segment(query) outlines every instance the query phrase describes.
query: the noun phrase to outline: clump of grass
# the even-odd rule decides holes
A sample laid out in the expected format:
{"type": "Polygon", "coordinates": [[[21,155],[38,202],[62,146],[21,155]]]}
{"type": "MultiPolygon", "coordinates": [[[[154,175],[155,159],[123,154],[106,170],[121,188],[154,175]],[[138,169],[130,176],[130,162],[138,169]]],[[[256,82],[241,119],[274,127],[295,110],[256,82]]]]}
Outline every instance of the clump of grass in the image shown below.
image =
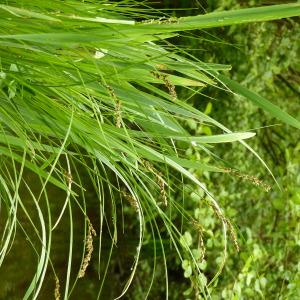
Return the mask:
{"type": "MultiPolygon", "coordinates": [[[[37,0],[24,2],[9,1],[0,5],[0,116],[1,192],[6,214],[1,238],[0,265],[4,260],[14,242],[14,232],[20,226],[38,260],[32,280],[24,292],[24,299],[37,298],[40,294],[51,259],[52,236],[68,212],[70,225],[69,238],[69,250],[65,278],[64,299],[71,297],[72,266],[74,237],[74,206],[86,217],[86,188],[91,189],[97,196],[101,226],[110,225],[106,218],[107,210],[104,200],[109,192],[111,203],[111,217],[114,229],[111,248],[115,247],[118,226],[116,194],[123,189],[128,193],[127,199],[137,214],[138,237],[129,276],[119,297],[123,296],[131,285],[137,268],[145,230],[150,230],[154,239],[161,241],[163,257],[166,262],[164,247],[159,229],[163,226],[180,258],[180,231],[172,222],[172,216],[160,208],[155,200],[151,181],[143,168],[138,167],[139,162],[148,161],[146,168],[154,174],[163,201],[170,211],[178,206],[166,197],[165,185],[178,187],[183,182],[177,178],[184,177],[203,190],[211,201],[213,208],[223,224],[224,240],[226,246],[226,229],[233,235],[232,226],[222,214],[215,198],[211,195],[202,182],[189,171],[190,167],[207,172],[222,172],[221,161],[215,166],[196,161],[192,162],[186,159],[185,152],[191,144],[204,153],[212,153],[211,144],[231,142],[240,142],[260,159],[244,140],[253,137],[254,133],[232,131],[178,97],[175,88],[188,88],[198,95],[206,85],[225,89],[244,96],[282,121],[300,129],[299,122],[263,98],[251,92],[222,74],[223,66],[205,63],[169,43],[165,46],[164,41],[182,31],[281,18],[300,15],[300,4],[274,6],[175,19],[162,19],[152,22],[135,21],[135,19],[153,19],[153,12],[133,1],[112,2],[91,0],[87,2],[37,0]],[[190,118],[201,124],[211,126],[219,134],[208,136],[192,136],[185,129],[181,122],[190,118]],[[38,178],[39,185],[31,186],[28,179],[23,176],[24,169],[38,178]],[[51,186],[65,194],[64,200],[49,197],[51,186]],[[31,212],[32,208],[22,195],[21,186],[25,189],[34,205],[35,214],[31,212]],[[52,200],[61,210],[56,221],[52,226],[54,214],[52,200]],[[170,75],[157,75],[157,66],[167,68],[170,75]],[[86,173],[92,186],[87,187],[82,183],[86,173]],[[168,88],[167,92],[157,86],[162,83],[168,88]],[[25,215],[26,221],[20,219],[20,210],[25,215]],[[22,227],[22,222],[31,228],[22,227]],[[33,240],[38,240],[39,247],[33,240]]],[[[82,247],[83,260],[78,277],[84,277],[94,248],[93,239],[96,233],[89,219],[86,240],[82,247]]],[[[198,281],[199,289],[203,298],[209,298],[208,284],[198,281]]],[[[106,268],[98,293],[99,299],[107,272],[106,268]]],[[[56,277],[55,297],[59,298],[59,282],[56,277]]],[[[101,241],[97,253],[101,253],[101,241]]],[[[166,271],[166,284],[169,279],[166,271]]]]}

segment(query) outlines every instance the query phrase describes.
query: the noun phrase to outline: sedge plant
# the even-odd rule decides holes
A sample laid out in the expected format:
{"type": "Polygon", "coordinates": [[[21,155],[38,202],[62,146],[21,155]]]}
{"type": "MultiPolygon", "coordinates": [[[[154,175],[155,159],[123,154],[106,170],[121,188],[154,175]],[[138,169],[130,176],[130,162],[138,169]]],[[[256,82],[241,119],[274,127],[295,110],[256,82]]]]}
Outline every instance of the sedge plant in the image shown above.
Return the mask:
{"type": "Polygon", "coordinates": [[[151,9],[149,3],[126,0],[117,2],[101,1],[41,1],[7,1],[0,3],[0,88],[1,218],[0,261],[4,275],[12,260],[21,259],[25,248],[31,253],[34,272],[20,261],[20,275],[24,283],[18,291],[11,289],[11,299],[47,299],[46,286],[50,286],[54,299],[79,299],[76,288],[89,272],[97,273],[97,283],[90,299],[106,299],[104,288],[110,284],[108,276],[113,254],[126,232],[123,228],[132,228],[135,244],[131,248],[128,276],[117,284],[118,288],[112,297],[116,299],[123,297],[133,284],[142,250],[147,247],[143,233],[149,232],[153,239],[153,270],[149,277],[149,288],[143,293],[147,299],[155,280],[155,258],[159,249],[164,264],[165,298],[169,297],[168,282],[167,251],[177,252],[179,260],[188,255],[193,262],[186,271],[193,275],[193,285],[200,297],[207,300],[226,260],[228,234],[236,244],[234,229],[218,204],[217,198],[209,192],[200,177],[195,176],[191,170],[196,169],[202,172],[227,172],[221,160],[214,156],[214,144],[240,142],[268,168],[264,162],[245,140],[254,137],[254,132],[235,132],[190,105],[178,96],[177,89],[187,89],[200,96],[204,88],[208,86],[244,96],[279,120],[300,129],[300,123],[277,106],[224,75],[230,66],[203,62],[169,41],[184,31],[287,18],[300,15],[300,3],[220,12],[181,18],[170,18],[168,14],[151,9]],[[183,203],[178,203],[172,195],[183,192],[186,182],[196,184],[205,194],[205,200],[219,221],[223,232],[223,258],[214,274],[208,281],[204,279],[195,253],[190,250],[189,236],[184,236],[182,228],[191,224],[201,227],[185,210],[183,203]],[[212,128],[214,135],[191,136],[183,124],[189,119],[212,128]],[[192,145],[206,156],[214,157],[214,165],[200,160],[190,161],[184,151],[192,145]],[[64,252],[56,250],[62,230],[67,231],[67,247],[64,252]],[[182,215],[180,225],[172,219],[172,210],[182,215]],[[63,269],[57,267],[59,256],[63,257],[63,269]],[[134,228],[127,227],[134,215],[136,220],[134,228]]]}

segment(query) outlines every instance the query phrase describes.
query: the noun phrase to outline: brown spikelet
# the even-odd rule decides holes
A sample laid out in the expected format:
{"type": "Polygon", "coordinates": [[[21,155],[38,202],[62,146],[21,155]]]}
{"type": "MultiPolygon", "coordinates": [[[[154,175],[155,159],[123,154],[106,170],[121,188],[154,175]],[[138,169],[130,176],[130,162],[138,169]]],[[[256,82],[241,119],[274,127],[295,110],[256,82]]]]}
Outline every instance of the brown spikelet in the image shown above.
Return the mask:
{"type": "Polygon", "coordinates": [[[228,227],[229,233],[231,237],[231,241],[232,240],[237,251],[238,253],[240,250],[240,248],[238,243],[237,240],[236,234],[232,224],[231,223],[228,219],[224,219],[226,220],[226,223],[228,227]]]}
{"type": "Polygon", "coordinates": [[[201,253],[200,262],[204,260],[205,256],[205,247],[203,238],[203,234],[204,230],[201,224],[195,220],[193,219],[191,222],[191,223],[198,232],[199,234],[199,246],[201,253]]]}
{"type": "Polygon", "coordinates": [[[143,163],[145,167],[149,172],[153,173],[155,177],[160,190],[160,195],[161,199],[165,206],[167,206],[168,205],[166,189],[165,188],[165,183],[163,179],[163,174],[155,169],[153,165],[149,162],[145,160],[142,160],[143,163]]]}
{"type": "Polygon", "coordinates": [[[168,204],[167,198],[167,194],[165,188],[165,183],[163,179],[162,178],[162,174],[160,173],[158,173],[156,177],[157,180],[159,185],[160,191],[160,196],[165,206],[169,205],[168,204]]]}
{"type": "Polygon", "coordinates": [[[107,85],[106,86],[107,90],[108,89],[110,96],[114,99],[115,103],[115,111],[114,115],[115,123],[117,128],[121,128],[122,121],[121,106],[121,102],[116,95],[114,89],[111,87],[107,85]]]}
{"type": "Polygon", "coordinates": [[[171,83],[169,79],[168,80],[168,75],[163,73],[155,72],[151,72],[154,76],[156,78],[163,81],[168,90],[170,95],[171,95],[172,99],[175,100],[177,99],[177,94],[175,89],[175,85],[171,83]]]}
{"type": "Polygon", "coordinates": [[[232,175],[242,179],[243,180],[247,181],[257,186],[261,187],[267,192],[269,192],[271,190],[271,186],[268,184],[267,184],[261,180],[257,177],[252,175],[244,174],[236,170],[230,168],[226,168],[223,170],[227,173],[233,174],[232,175]]]}
{"type": "Polygon", "coordinates": [[[122,119],[121,112],[121,101],[120,101],[117,99],[115,107],[115,120],[116,126],[117,128],[121,128],[122,119]]]}
{"type": "Polygon", "coordinates": [[[64,171],[64,176],[66,177],[68,184],[71,184],[73,182],[73,178],[71,173],[66,171],[64,171]]]}
{"type": "Polygon", "coordinates": [[[138,212],[140,208],[139,207],[137,200],[131,195],[125,192],[122,192],[122,193],[124,197],[130,204],[135,210],[136,211],[138,212]]]}
{"type": "Polygon", "coordinates": [[[201,252],[200,262],[204,260],[205,256],[205,247],[202,233],[199,233],[199,245],[201,252]]]}
{"type": "Polygon", "coordinates": [[[236,234],[234,229],[230,221],[221,213],[220,212],[214,204],[215,203],[209,203],[209,205],[213,210],[214,212],[221,221],[227,225],[228,229],[231,239],[234,244],[234,245],[236,249],[238,253],[240,249],[238,244],[236,234]]]}
{"type": "Polygon", "coordinates": [[[55,277],[55,285],[54,296],[55,300],[60,300],[61,296],[60,291],[60,284],[59,279],[56,275],[55,277]]]}
{"type": "Polygon", "coordinates": [[[85,273],[90,261],[94,247],[93,249],[93,236],[96,236],[96,232],[93,227],[89,219],[88,220],[88,233],[86,239],[85,252],[85,256],[79,272],[78,277],[79,278],[80,278],[84,277],[85,273]]]}

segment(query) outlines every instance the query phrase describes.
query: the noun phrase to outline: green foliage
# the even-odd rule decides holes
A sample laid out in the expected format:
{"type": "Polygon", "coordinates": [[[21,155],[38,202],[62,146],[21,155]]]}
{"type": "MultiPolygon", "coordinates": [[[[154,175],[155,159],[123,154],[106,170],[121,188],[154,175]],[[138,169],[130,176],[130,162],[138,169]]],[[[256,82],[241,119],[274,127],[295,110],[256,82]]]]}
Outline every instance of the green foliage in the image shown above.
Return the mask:
{"type": "MultiPolygon", "coordinates": [[[[299,299],[299,265],[298,261],[299,245],[299,200],[298,196],[300,183],[299,179],[299,145],[300,133],[288,127],[280,125],[266,113],[240,96],[228,97],[221,91],[209,90],[207,94],[216,100],[208,99],[199,107],[204,108],[206,103],[212,105],[212,116],[228,126],[244,130],[250,128],[257,128],[258,138],[249,143],[259,153],[271,168],[281,187],[280,191],[267,177],[266,170],[262,168],[257,160],[250,157],[240,145],[218,148],[216,154],[226,162],[230,168],[239,169],[239,172],[230,172],[225,176],[209,176],[205,181],[209,190],[217,195],[225,214],[238,228],[238,242],[241,249],[238,255],[232,246],[223,272],[212,293],[212,299],[257,299],[262,298],[299,299]],[[261,179],[272,186],[272,190],[266,193],[261,179]],[[253,175],[261,182],[259,186],[253,185],[253,175]],[[274,124],[275,126],[260,129],[261,125],[266,126],[274,124]]],[[[234,26],[227,30],[218,30],[208,32],[217,39],[222,32],[222,48],[207,41],[208,34],[204,32],[189,48],[209,50],[201,52],[204,60],[232,65],[231,76],[248,87],[252,91],[260,94],[287,111],[292,112],[298,121],[300,116],[299,95],[299,73],[300,35],[299,18],[269,23],[253,24],[246,26],[234,26]]],[[[216,241],[221,238],[212,214],[207,208],[200,208],[202,212],[200,219],[205,230],[204,235],[207,266],[203,274],[209,274],[214,268],[214,263],[223,247],[216,241]]],[[[218,1],[212,9],[217,7],[221,10],[242,7],[239,1],[218,1]]],[[[199,132],[200,128],[191,122],[187,122],[192,132],[199,132]]],[[[190,211],[199,214],[198,204],[190,206],[190,211]]],[[[191,201],[195,197],[193,192],[187,197],[186,202],[191,201]]],[[[191,148],[188,154],[192,157],[198,154],[191,148]]]]}

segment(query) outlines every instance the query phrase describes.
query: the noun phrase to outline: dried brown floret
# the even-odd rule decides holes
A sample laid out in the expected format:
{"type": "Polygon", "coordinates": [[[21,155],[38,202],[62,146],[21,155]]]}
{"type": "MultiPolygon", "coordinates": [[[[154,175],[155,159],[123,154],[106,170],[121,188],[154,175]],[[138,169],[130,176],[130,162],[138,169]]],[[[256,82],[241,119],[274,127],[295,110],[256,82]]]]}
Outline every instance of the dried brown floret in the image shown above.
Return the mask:
{"type": "Polygon", "coordinates": [[[93,247],[93,237],[96,236],[96,232],[93,227],[89,219],[88,220],[88,233],[86,239],[85,252],[85,256],[79,272],[78,277],[79,278],[80,278],[84,277],[85,273],[91,259],[92,253],[94,248],[93,247]]]}

